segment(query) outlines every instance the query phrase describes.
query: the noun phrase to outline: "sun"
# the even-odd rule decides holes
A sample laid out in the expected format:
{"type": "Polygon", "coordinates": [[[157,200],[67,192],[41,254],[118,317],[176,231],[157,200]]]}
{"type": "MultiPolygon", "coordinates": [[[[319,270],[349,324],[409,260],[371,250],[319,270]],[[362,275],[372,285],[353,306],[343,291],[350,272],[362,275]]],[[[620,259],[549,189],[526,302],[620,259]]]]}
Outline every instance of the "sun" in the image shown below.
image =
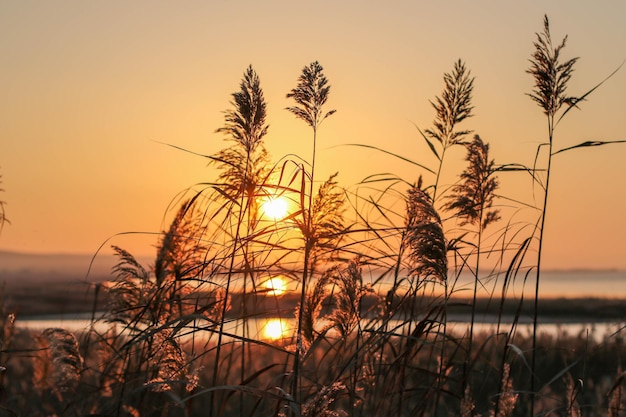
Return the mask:
{"type": "Polygon", "coordinates": [[[267,197],[262,203],[262,208],[265,215],[270,218],[276,221],[283,219],[288,216],[288,209],[289,205],[285,197],[267,197]]]}
{"type": "Polygon", "coordinates": [[[278,276],[267,279],[263,284],[263,285],[267,291],[268,295],[272,295],[277,296],[284,294],[287,290],[287,284],[285,279],[279,276],[278,276]]]}
{"type": "Polygon", "coordinates": [[[269,319],[266,323],[263,329],[263,334],[266,339],[275,340],[283,339],[287,332],[287,324],[283,320],[279,319],[269,319]]]}

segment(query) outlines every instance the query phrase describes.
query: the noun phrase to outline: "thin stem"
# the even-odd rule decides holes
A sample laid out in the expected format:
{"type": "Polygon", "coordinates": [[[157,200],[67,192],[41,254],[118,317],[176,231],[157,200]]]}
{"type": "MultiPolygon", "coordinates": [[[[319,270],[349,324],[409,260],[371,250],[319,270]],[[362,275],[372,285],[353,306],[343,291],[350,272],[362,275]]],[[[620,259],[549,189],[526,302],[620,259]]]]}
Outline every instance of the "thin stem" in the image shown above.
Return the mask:
{"type": "Polygon", "coordinates": [[[444,142],[444,146],[442,150],[441,156],[439,160],[439,165],[437,171],[436,176],[433,193],[433,198],[432,200],[434,205],[436,201],[438,186],[442,169],[444,158],[447,148],[447,147],[444,142]]]}
{"type": "Polygon", "coordinates": [[[292,386],[292,396],[298,405],[301,401],[300,394],[301,380],[300,370],[301,352],[303,348],[303,337],[302,333],[303,329],[304,305],[305,306],[309,274],[309,266],[312,247],[311,237],[310,233],[312,224],[312,201],[315,165],[317,132],[316,125],[313,123],[313,147],[311,169],[311,174],[309,182],[308,198],[306,210],[306,216],[304,224],[305,236],[305,248],[301,290],[300,299],[300,307],[298,311],[298,322],[296,340],[296,349],[294,357],[294,372],[292,386]]]}
{"type": "Polygon", "coordinates": [[[548,117],[549,142],[548,157],[544,198],[539,231],[539,237],[537,261],[537,268],[535,286],[535,292],[533,312],[533,325],[531,371],[532,371],[530,392],[531,394],[531,400],[530,415],[533,416],[536,395],[535,388],[535,375],[536,367],[537,345],[538,313],[540,280],[542,259],[542,252],[548,200],[552,155],[554,127],[554,115],[549,114],[548,117]]]}

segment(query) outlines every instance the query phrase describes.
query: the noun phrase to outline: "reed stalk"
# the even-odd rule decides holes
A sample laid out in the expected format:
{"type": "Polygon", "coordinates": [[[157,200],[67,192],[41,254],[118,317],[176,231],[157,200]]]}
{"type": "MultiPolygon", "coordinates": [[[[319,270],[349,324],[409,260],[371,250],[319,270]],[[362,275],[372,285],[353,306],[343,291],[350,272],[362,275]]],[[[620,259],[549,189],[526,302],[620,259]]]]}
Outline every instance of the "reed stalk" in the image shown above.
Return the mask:
{"type": "MultiPolygon", "coordinates": [[[[323,107],[327,100],[330,90],[330,86],[323,72],[323,67],[316,61],[304,67],[298,79],[298,85],[287,94],[287,98],[293,98],[297,104],[286,109],[310,126],[313,132],[312,151],[312,159],[310,165],[310,172],[307,176],[303,171],[302,175],[308,177],[308,190],[300,190],[306,202],[303,208],[303,218],[302,227],[304,243],[304,256],[300,298],[300,306],[304,306],[309,281],[311,256],[315,246],[315,237],[312,233],[313,225],[313,209],[312,204],[315,175],[317,144],[317,133],[320,125],[325,119],[336,112],[336,110],[324,112],[323,107]]],[[[300,364],[303,347],[303,315],[304,309],[300,307],[297,320],[296,342],[291,393],[297,404],[301,404],[301,397],[299,391],[301,385],[300,364]]]]}
{"type": "MultiPolygon", "coordinates": [[[[243,337],[241,341],[241,384],[245,381],[246,357],[246,341],[248,337],[247,320],[248,316],[246,302],[249,280],[255,285],[254,278],[255,261],[247,237],[253,234],[258,222],[258,204],[257,200],[267,174],[267,155],[263,143],[263,139],[269,129],[266,123],[266,105],[258,76],[250,65],[245,72],[238,91],[232,94],[233,99],[231,103],[233,108],[225,112],[225,125],[215,132],[226,134],[226,139],[234,142],[233,146],[222,151],[214,158],[222,170],[219,178],[222,182],[221,192],[228,197],[229,201],[239,207],[228,269],[225,297],[229,298],[235,265],[235,260],[238,254],[243,255],[243,292],[242,301],[243,337]]],[[[213,374],[214,385],[217,383],[225,321],[221,320],[213,374]]],[[[240,403],[243,408],[243,392],[240,392],[240,403]]],[[[213,404],[211,400],[210,416],[213,412],[213,404]]],[[[222,311],[223,318],[227,311],[222,311]]],[[[215,398],[212,392],[211,399],[215,398]]],[[[239,413],[243,413],[242,407],[239,413]]]]}
{"type": "Polygon", "coordinates": [[[566,113],[557,118],[558,113],[564,105],[573,106],[580,100],[566,95],[567,85],[571,78],[577,58],[573,58],[563,62],[561,60],[561,51],[566,46],[567,36],[558,45],[554,46],[551,37],[548,17],[544,15],[544,25],[543,32],[536,33],[535,50],[530,61],[532,66],[526,71],[534,78],[534,89],[529,95],[543,110],[546,116],[548,139],[547,143],[541,145],[537,150],[538,154],[542,146],[547,146],[547,162],[545,182],[543,186],[543,201],[539,223],[538,250],[537,254],[534,304],[532,349],[533,353],[531,365],[533,372],[530,389],[531,395],[531,414],[534,406],[535,392],[535,380],[534,373],[536,365],[537,331],[539,297],[542,266],[542,260],[545,228],[548,206],[555,129],[558,122],[566,113]]]}

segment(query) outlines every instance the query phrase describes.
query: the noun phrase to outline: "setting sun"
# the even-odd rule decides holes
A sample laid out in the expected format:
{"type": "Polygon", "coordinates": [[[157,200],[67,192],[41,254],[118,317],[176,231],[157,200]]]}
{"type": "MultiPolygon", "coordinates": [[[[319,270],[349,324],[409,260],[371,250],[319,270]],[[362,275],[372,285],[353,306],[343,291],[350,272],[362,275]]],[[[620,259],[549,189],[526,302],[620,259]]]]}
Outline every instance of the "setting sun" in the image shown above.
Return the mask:
{"type": "Polygon", "coordinates": [[[267,291],[267,294],[272,295],[278,296],[285,293],[287,289],[287,284],[285,279],[279,276],[275,276],[265,281],[263,285],[267,291]]]}
{"type": "Polygon", "coordinates": [[[285,218],[288,214],[288,204],[287,200],[283,197],[269,197],[262,203],[262,207],[264,214],[274,220],[279,220],[285,218]]]}

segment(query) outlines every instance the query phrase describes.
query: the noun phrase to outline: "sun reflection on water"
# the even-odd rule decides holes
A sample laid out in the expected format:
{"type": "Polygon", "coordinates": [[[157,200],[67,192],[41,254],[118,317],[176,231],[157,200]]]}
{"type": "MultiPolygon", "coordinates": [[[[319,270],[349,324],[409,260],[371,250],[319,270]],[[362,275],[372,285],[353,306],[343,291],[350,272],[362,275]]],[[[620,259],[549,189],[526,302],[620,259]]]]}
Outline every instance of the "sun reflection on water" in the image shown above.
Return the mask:
{"type": "Polygon", "coordinates": [[[273,318],[267,320],[262,329],[262,334],[264,338],[270,340],[275,341],[287,338],[291,336],[290,332],[293,330],[289,328],[287,321],[279,318],[273,318]]]}

